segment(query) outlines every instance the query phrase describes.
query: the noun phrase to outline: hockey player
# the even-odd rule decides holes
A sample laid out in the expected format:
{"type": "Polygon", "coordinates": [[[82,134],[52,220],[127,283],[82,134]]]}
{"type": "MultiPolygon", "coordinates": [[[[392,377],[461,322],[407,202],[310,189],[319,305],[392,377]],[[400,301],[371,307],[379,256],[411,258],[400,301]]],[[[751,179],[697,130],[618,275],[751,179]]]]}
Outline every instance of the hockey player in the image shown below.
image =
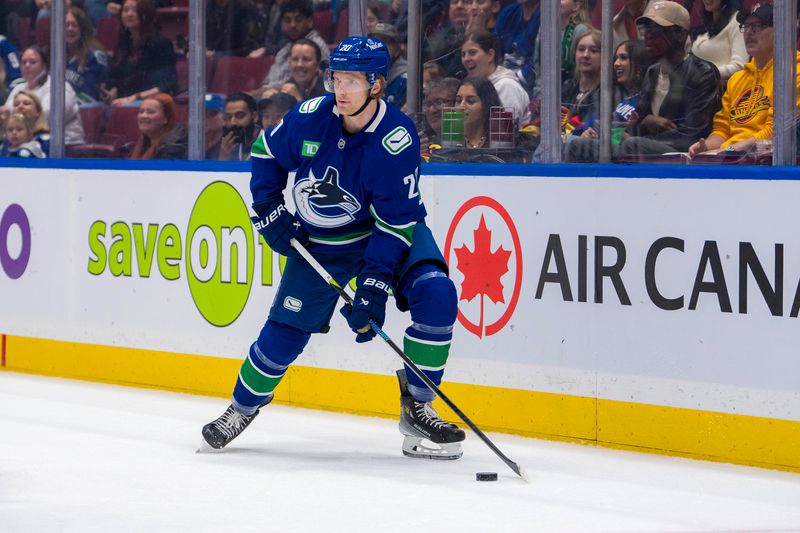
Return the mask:
{"type": "MultiPolygon", "coordinates": [[[[287,114],[278,125],[262,134],[252,147],[252,191],[255,227],[274,251],[287,257],[286,267],[267,320],[243,364],[234,389],[232,403],[220,417],[203,427],[202,435],[209,446],[220,449],[241,433],[270,400],[289,366],[303,350],[312,333],[326,332],[339,296],[289,244],[292,237],[307,247],[310,253],[343,285],[356,277],[356,290],[353,306],[340,309],[359,343],[369,341],[377,335],[368,323],[384,324],[386,302],[392,289],[400,311],[410,310],[412,325],[405,330],[404,351],[437,386],[442,380],[457,312],[457,296],[445,262],[425,222],[426,211],[419,193],[419,140],[412,120],[381,99],[391,63],[385,43],[376,38],[354,36],[343,40],[332,53],[324,84],[331,94],[304,101],[287,114]],[[292,192],[297,214],[289,212],[283,202],[288,173],[297,170],[292,192]]],[[[408,369],[398,371],[401,393],[400,431],[405,437],[402,449],[407,456],[455,460],[462,455],[463,430],[442,420],[430,404],[435,394],[408,369]],[[426,445],[422,439],[435,443],[436,447],[426,445]]]]}

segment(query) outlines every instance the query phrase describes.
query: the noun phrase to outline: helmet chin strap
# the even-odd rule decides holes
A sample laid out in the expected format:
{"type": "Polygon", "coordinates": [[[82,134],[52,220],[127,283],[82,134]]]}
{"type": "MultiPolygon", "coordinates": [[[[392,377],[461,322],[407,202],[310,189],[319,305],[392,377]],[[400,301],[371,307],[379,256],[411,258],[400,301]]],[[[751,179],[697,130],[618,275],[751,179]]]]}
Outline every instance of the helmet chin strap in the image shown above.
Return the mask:
{"type": "Polygon", "coordinates": [[[354,117],[358,115],[365,110],[368,105],[374,98],[369,92],[368,95],[363,104],[357,111],[347,116],[354,117]]]}

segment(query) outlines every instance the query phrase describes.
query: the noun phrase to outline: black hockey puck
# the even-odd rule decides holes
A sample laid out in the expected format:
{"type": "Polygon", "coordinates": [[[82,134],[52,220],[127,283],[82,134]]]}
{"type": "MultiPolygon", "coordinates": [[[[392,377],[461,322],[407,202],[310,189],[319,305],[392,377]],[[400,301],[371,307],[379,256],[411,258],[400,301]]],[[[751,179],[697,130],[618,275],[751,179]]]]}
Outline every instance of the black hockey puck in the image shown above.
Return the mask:
{"type": "Polygon", "coordinates": [[[495,472],[477,472],[476,475],[476,481],[497,481],[499,475],[495,472]]]}

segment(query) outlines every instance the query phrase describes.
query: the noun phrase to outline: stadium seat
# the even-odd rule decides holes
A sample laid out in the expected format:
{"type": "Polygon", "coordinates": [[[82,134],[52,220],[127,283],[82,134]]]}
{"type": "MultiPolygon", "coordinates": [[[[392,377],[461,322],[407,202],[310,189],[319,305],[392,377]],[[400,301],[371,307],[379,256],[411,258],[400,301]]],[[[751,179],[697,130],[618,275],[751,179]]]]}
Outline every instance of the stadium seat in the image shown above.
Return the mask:
{"type": "Polygon", "coordinates": [[[105,130],[101,136],[101,143],[113,146],[119,157],[126,157],[139,137],[139,131],[137,119],[139,107],[111,107],[107,124],[105,130]]]}
{"type": "Polygon", "coordinates": [[[348,31],[349,17],[348,9],[346,6],[339,14],[334,32],[333,39],[328,42],[335,43],[339,43],[347,37],[349,33],[348,31]]]}
{"type": "Polygon", "coordinates": [[[116,47],[119,33],[120,25],[119,17],[113,16],[101,18],[98,22],[95,36],[97,40],[106,52],[112,52],[116,47]]]}
{"type": "Polygon", "coordinates": [[[222,56],[217,59],[211,81],[207,83],[209,93],[229,94],[240,91],[251,91],[260,87],[273,61],[273,56],[267,56],[260,58],[248,58],[232,56],[222,56]]]}
{"type": "Polygon", "coordinates": [[[188,124],[188,103],[176,103],[176,122],[185,126],[188,124]]]}
{"type": "Polygon", "coordinates": [[[34,40],[32,28],[32,19],[29,17],[18,17],[17,20],[16,30],[17,34],[17,43],[19,51],[21,52],[30,45],[34,44],[34,40]]]}
{"type": "MultiPolygon", "coordinates": [[[[178,85],[177,95],[182,95],[188,92],[189,76],[189,62],[184,59],[178,59],[176,62],[176,69],[178,85]]],[[[209,79],[206,79],[206,83],[208,83],[209,79]]]]}
{"type": "Polygon", "coordinates": [[[79,145],[67,146],[65,151],[68,158],[106,159],[117,157],[122,157],[117,152],[113,145],[94,143],[79,145]]]}
{"type": "Polygon", "coordinates": [[[330,43],[332,35],[332,11],[330,6],[315,9],[313,13],[314,28],[322,37],[326,42],[330,43]]]}
{"type": "Polygon", "coordinates": [[[99,142],[101,134],[104,128],[104,119],[105,107],[101,105],[80,107],[80,115],[84,133],[85,143],[92,144],[99,142]]]}
{"type": "MultiPolygon", "coordinates": [[[[178,89],[176,97],[182,96],[188,94],[189,80],[189,61],[185,59],[178,59],[176,62],[176,67],[178,82],[178,89]]],[[[213,63],[211,58],[206,57],[205,64],[205,68],[206,86],[209,86],[211,82],[212,70],[213,63]]]]}
{"type": "Polygon", "coordinates": [[[37,20],[35,24],[34,37],[35,44],[41,48],[45,48],[49,49],[50,45],[50,17],[42,17],[37,20]]]}
{"type": "Polygon", "coordinates": [[[162,35],[175,44],[178,35],[188,39],[189,24],[188,26],[188,7],[176,7],[167,7],[157,8],[156,13],[156,20],[160,28],[162,35]]]}

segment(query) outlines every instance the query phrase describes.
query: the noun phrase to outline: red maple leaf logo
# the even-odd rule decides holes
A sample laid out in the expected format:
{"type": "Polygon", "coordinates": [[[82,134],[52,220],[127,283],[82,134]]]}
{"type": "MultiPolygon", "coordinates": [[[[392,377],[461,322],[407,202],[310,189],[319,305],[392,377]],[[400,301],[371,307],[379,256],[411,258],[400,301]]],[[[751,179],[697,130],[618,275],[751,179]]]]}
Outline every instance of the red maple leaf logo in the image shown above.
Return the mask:
{"type": "Polygon", "coordinates": [[[493,303],[505,303],[503,295],[503,286],[500,280],[503,275],[509,271],[508,262],[511,252],[499,246],[493,253],[491,249],[491,231],[487,228],[484,216],[481,216],[478,228],[473,231],[474,239],[474,251],[470,251],[465,245],[454,250],[457,260],[457,268],[464,276],[460,299],[470,302],[476,296],[481,295],[480,306],[479,337],[483,337],[484,325],[484,296],[488,297],[493,303]]]}

